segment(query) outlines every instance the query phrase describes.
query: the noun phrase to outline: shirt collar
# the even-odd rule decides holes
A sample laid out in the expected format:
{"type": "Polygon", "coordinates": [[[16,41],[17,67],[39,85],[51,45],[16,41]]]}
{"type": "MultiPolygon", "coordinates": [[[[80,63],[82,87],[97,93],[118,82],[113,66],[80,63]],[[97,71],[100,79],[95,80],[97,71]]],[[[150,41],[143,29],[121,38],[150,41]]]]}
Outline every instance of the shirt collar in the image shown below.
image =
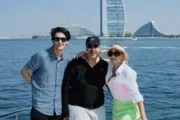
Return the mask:
{"type": "Polygon", "coordinates": [[[56,57],[55,53],[53,49],[53,46],[48,49],[49,53],[49,54],[51,61],[56,61],[54,60],[58,61],[62,61],[63,60],[63,56],[64,56],[62,53],[60,60],[57,60],[57,55],[56,57]]]}
{"type": "Polygon", "coordinates": [[[122,71],[124,67],[125,61],[122,61],[121,65],[120,65],[116,71],[116,75],[120,74],[122,71]]]}

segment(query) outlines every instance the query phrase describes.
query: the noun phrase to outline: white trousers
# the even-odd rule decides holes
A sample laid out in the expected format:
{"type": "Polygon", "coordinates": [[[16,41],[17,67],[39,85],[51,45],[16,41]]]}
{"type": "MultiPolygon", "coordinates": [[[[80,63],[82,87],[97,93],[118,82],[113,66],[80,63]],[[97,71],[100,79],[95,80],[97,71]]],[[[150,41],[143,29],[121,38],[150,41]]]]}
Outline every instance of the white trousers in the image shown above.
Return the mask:
{"type": "Polygon", "coordinates": [[[69,114],[70,112],[69,116],[69,120],[106,120],[106,114],[105,107],[104,105],[96,109],[87,109],[79,106],[69,105],[69,114]]]}

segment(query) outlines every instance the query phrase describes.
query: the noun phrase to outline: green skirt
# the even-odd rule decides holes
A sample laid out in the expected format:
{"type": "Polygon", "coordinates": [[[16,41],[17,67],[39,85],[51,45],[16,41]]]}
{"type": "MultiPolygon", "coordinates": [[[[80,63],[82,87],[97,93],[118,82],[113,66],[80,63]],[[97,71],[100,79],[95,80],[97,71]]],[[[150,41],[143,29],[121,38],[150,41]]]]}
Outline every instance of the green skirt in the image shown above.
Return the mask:
{"type": "Polygon", "coordinates": [[[123,102],[120,101],[116,99],[114,99],[113,102],[113,120],[140,120],[140,115],[136,105],[133,101],[123,102]]]}

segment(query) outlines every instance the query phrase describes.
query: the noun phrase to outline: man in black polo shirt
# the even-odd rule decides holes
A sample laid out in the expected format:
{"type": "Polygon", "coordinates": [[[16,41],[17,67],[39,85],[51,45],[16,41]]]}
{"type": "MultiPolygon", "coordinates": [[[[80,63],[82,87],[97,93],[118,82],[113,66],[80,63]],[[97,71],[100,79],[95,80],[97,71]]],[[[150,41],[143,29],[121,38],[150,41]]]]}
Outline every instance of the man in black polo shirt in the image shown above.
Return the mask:
{"type": "Polygon", "coordinates": [[[99,38],[95,36],[91,36],[86,39],[86,47],[87,55],[83,56],[83,57],[78,59],[74,59],[68,64],[64,74],[64,77],[62,85],[62,115],[64,118],[64,120],[70,119],[68,120],[105,120],[106,118],[104,102],[104,94],[103,87],[105,84],[105,80],[107,72],[108,67],[108,63],[102,59],[99,55],[100,49],[100,42],[99,38]]]}

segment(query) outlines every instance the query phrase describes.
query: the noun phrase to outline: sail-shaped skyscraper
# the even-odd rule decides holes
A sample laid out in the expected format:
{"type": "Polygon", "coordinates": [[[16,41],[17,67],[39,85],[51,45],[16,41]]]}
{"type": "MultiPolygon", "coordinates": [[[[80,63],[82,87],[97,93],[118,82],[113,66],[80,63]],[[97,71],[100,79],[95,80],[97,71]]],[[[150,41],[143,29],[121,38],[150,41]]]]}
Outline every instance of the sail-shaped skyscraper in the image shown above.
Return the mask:
{"type": "Polygon", "coordinates": [[[124,35],[125,22],[125,18],[124,5],[123,0],[100,0],[100,35],[103,36],[120,36],[120,37],[124,35]]]}

